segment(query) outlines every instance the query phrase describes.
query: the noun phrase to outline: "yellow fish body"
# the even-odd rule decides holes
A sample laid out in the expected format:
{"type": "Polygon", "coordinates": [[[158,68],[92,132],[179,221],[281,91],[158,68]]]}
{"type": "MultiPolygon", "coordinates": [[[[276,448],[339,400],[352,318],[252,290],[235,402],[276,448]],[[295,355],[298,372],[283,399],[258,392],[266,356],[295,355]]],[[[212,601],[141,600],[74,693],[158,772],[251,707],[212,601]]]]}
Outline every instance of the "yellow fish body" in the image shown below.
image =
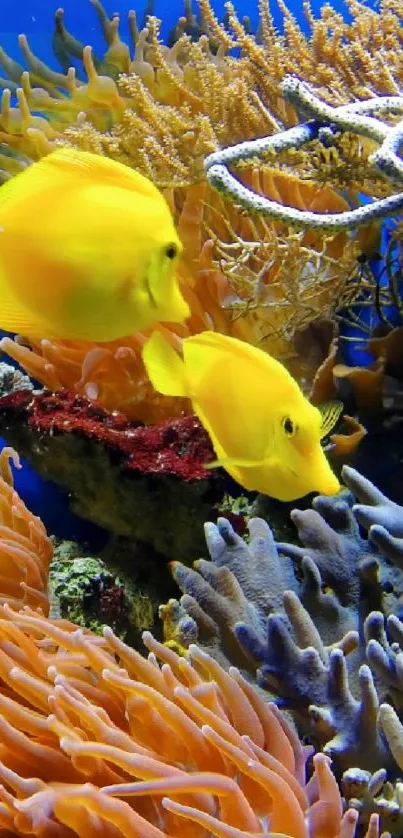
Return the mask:
{"type": "Polygon", "coordinates": [[[67,148],[60,148],[28,167],[0,188],[0,328],[30,337],[110,341],[148,327],[160,321],[181,322],[189,315],[189,309],[179,290],[175,270],[182,247],[167,203],[157,188],[146,178],[122,164],[98,155],[67,148]]]}
{"type": "Polygon", "coordinates": [[[328,463],[320,443],[321,438],[327,434],[329,426],[319,409],[310,404],[283,365],[261,350],[237,339],[207,331],[183,340],[183,359],[178,355],[159,332],[154,332],[143,347],[143,358],[148,375],[155,389],[166,395],[186,396],[191,399],[196,414],[209,434],[218,459],[215,465],[222,465],[233,478],[246,489],[261,492],[283,501],[294,500],[314,491],[329,495],[337,493],[340,486],[328,463]]]}

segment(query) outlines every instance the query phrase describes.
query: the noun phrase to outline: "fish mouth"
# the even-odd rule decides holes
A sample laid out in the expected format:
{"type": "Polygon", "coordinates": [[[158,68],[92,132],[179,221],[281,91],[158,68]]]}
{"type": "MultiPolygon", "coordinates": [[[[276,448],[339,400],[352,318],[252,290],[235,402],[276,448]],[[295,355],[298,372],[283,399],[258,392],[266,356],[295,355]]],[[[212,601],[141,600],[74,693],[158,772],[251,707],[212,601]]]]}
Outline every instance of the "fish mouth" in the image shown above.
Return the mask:
{"type": "MultiPolygon", "coordinates": [[[[311,486],[311,488],[307,488],[306,494],[310,494],[311,492],[315,492],[319,494],[323,494],[328,495],[329,493],[326,489],[329,483],[329,478],[332,473],[330,466],[329,467],[330,476],[326,476],[325,484],[326,482],[326,488],[322,485],[318,488],[311,486]]],[[[287,470],[293,478],[300,482],[301,480],[301,473],[297,472],[288,466],[287,470]]],[[[335,491],[330,494],[337,494],[340,488],[340,484],[338,480],[334,474],[333,476],[336,483],[336,480],[338,484],[338,488],[336,491],[336,485],[334,484],[335,491]]],[[[321,483],[321,479],[317,482],[321,483]]]]}

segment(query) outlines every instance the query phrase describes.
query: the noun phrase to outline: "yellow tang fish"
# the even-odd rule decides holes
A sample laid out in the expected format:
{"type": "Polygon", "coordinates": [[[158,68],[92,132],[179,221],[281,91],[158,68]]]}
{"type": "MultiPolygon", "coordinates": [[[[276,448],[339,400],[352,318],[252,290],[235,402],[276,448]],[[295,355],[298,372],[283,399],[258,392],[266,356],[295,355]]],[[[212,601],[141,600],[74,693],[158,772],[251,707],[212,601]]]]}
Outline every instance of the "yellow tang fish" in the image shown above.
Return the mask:
{"type": "Polygon", "coordinates": [[[0,188],[0,328],[34,338],[50,338],[110,341],[148,327],[160,321],[181,322],[190,314],[189,309],[179,290],[175,270],[182,247],[167,203],[157,188],[146,178],[122,164],[98,155],[67,148],[61,148],[28,167],[0,188]]]}
{"type": "Polygon", "coordinates": [[[329,414],[324,415],[305,398],[298,385],[282,364],[263,351],[240,340],[209,331],[182,340],[183,359],[166,341],[160,332],[154,332],[143,347],[143,359],[149,377],[155,389],[165,395],[189,397],[192,401],[195,412],[211,438],[218,460],[208,466],[222,465],[233,478],[246,489],[261,492],[283,501],[294,500],[314,491],[329,495],[336,494],[341,486],[328,463],[320,443],[321,438],[327,434],[342,408],[330,402],[329,414]]]}

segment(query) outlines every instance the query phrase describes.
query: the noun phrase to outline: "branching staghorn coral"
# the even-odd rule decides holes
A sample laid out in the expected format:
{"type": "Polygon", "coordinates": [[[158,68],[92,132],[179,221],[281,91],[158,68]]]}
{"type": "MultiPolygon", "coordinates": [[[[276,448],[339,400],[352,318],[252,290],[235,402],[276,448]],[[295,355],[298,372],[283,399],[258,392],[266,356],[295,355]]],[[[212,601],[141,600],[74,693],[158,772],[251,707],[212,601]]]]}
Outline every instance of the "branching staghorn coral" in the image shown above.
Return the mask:
{"type": "MultiPolygon", "coordinates": [[[[0,794],[0,826],[7,835],[40,834],[45,838],[101,833],[108,838],[118,835],[154,838],[182,833],[190,838],[213,836],[224,838],[278,833],[296,838],[354,835],[358,814],[350,809],[343,815],[340,795],[327,758],[321,754],[314,756],[314,776],[306,783],[306,761],[311,749],[302,747],[293,729],[275,708],[265,703],[236,669],[228,674],[196,646],[191,648],[192,660],[184,660],[145,633],[144,640],[149,651],[148,661],[125,645],[107,628],[103,638],[76,630],[71,624],[49,621],[27,608],[17,614],[6,605],[0,607],[0,636],[7,632],[12,619],[15,644],[2,657],[0,676],[9,693],[1,697],[0,794]]],[[[378,836],[378,815],[373,815],[367,837],[378,836]]]]}

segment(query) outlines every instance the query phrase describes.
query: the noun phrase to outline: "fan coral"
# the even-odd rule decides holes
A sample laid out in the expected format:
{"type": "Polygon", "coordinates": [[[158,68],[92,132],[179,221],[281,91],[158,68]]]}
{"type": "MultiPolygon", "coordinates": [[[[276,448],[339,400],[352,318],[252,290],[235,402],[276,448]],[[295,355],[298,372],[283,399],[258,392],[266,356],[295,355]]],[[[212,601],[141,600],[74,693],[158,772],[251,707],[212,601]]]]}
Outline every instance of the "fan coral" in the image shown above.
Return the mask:
{"type": "MultiPolygon", "coordinates": [[[[12,621],[14,644],[2,654],[1,679],[8,693],[1,696],[0,798],[0,824],[5,835],[40,834],[45,837],[95,834],[152,837],[177,834],[198,838],[205,835],[232,838],[255,834],[279,833],[296,838],[353,835],[358,813],[350,809],[343,817],[340,795],[325,755],[314,756],[314,776],[307,784],[305,763],[310,750],[302,747],[293,730],[274,706],[267,705],[235,669],[229,675],[196,646],[191,649],[192,661],[185,661],[144,633],[144,640],[150,652],[148,661],[121,642],[108,628],[103,639],[77,630],[71,624],[47,621],[27,608],[16,614],[5,604],[0,607],[0,634],[6,637],[12,621]]],[[[378,836],[378,816],[373,816],[368,836],[378,836]]]]}
{"type": "Polygon", "coordinates": [[[17,468],[20,464],[18,456],[13,449],[3,448],[0,459],[0,604],[7,602],[16,608],[26,605],[36,608],[40,607],[44,613],[48,615],[49,607],[47,595],[47,573],[53,552],[51,543],[39,518],[31,514],[14,490],[10,459],[17,468]]]}
{"type": "MultiPolygon", "coordinates": [[[[344,102],[362,92],[351,66],[369,50],[372,57],[372,33],[377,21],[388,49],[393,12],[373,16],[365,8],[352,6],[357,25],[352,29],[328,9],[317,22],[310,19],[313,37],[305,39],[289,12],[284,8],[285,37],[275,33],[267,8],[261,5],[260,43],[244,30],[231,6],[227,12],[231,33],[218,23],[207,0],[201,0],[199,33],[206,32],[194,41],[185,31],[193,15],[179,23],[178,40],[170,49],[160,44],[158,22],[151,16],[140,33],[130,17],[134,54],[120,39],[118,14],[110,21],[99,2],[95,3],[108,47],[104,59],[97,59],[65,30],[62,11],[56,12],[56,54],[65,72],[55,73],[32,54],[24,35],[19,40],[28,71],[0,51],[0,62],[16,91],[19,107],[10,106],[10,91],[4,90],[0,124],[0,141],[4,143],[0,164],[12,174],[18,169],[18,155],[35,160],[59,143],[68,143],[111,156],[137,168],[165,188],[186,250],[179,272],[182,288],[193,313],[185,328],[168,332],[171,341],[210,327],[260,345],[280,359],[295,358],[294,335],[304,327],[354,300],[360,290],[355,268],[358,253],[375,248],[379,233],[376,227],[353,239],[346,232],[330,238],[320,233],[294,233],[285,225],[246,217],[207,185],[202,165],[206,155],[229,143],[262,137],[296,123],[295,111],[282,97],[280,83],[285,71],[298,73],[311,80],[312,66],[318,65],[317,81],[326,75],[333,97],[344,102]],[[333,24],[352,42],[350,51],[333,42],[333,24]],[[88,81],[82,82],[69,66],[69,56],[82,63],[88,81]],[[338,77],[338,50],[342,50],[346,73],[338,77]],[[240,58],[229,54],[233,47],[243,50],[240,58]],[[321,55],[331,67],[324,73],[321,55]]],[[[65,387],[99,400],[110,409],[123,409],[129,417],[152,422],[190,409],[181,401],[163,400],[154,393],[146,377],[139,354],[145,335],[134,335],[123,342],[105,345],[33,341],[29,348],[7,340],[2,347],[50,389],[65,387]]],[[[377,195],[385,186],[374,185],[366,169],[367,149],[345,138],[332,150],[317,144],[308,155],[291,154],[290,161],[280,159],[256,169],[253,163],[240,171],[241,182],[266,198],[307,211],[342,213],[356,204],[354,189],[377,195]],[[345,172],[352,170],[345,199],[338,190],[345,187],[345,172]]],[[[295,364],[297,376],[302,379],[305,370],[295,364]]],[[[378,49],[372,60],[379,61],[378,49]]]]}

